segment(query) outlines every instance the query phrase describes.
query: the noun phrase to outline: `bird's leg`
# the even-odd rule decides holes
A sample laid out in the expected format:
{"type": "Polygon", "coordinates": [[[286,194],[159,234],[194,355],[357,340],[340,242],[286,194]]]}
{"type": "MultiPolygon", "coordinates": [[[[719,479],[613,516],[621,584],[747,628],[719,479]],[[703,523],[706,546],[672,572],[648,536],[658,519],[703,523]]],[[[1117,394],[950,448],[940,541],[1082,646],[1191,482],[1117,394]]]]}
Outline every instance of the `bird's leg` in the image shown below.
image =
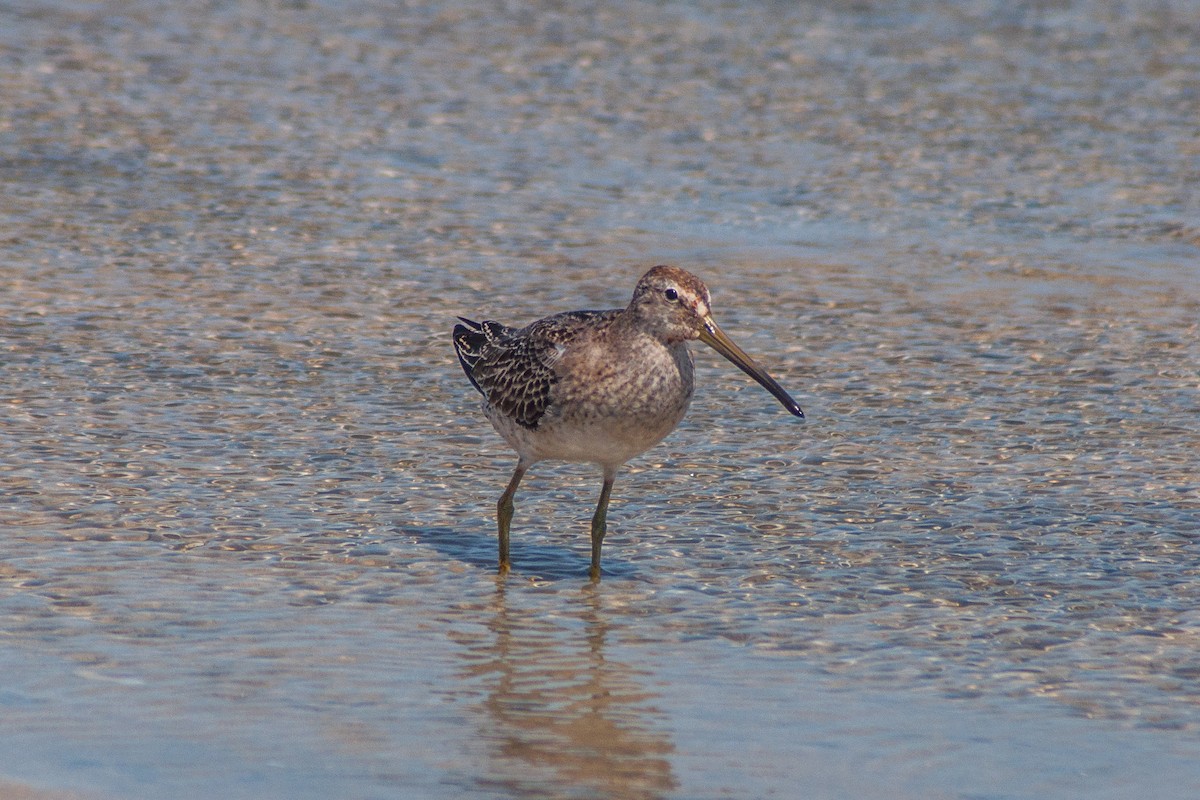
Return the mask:
{"type": "Polygon", "coordinates": [[[529,466],[520,460],[506,489],[500,498],[497,505],[497,512],[499,547],[499,574],[504,575],[508,573],[510,569],[509,544],[510,540],[510,525],[514,512],[514,504],[513,499],[519,484],[529,466]]]}
{"type": "Polygon", "coordinates": [[[604,467],[604,482],[596,510],[592,520],[591,531],[591,566],[589,572],[589,576],[592,581],[598,581],[600,577],[601,546],[606,532],[606,518],[607,510],[616,472],[615,468],[604,467]]]}

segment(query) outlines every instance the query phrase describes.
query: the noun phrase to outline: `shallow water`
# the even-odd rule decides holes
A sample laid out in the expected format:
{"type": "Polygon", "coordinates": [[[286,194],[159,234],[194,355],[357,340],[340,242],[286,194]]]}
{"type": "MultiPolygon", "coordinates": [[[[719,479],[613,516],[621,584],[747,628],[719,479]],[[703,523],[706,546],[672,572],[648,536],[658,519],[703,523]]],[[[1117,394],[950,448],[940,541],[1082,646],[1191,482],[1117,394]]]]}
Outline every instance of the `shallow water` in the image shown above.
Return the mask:
{"type": "Polygon", "coordinates": [[[14,3],[0,10],[0,219],[3,223],[0,425],[0,795],[19,797],[583,797],[1192,798],[1200,788],[1200,331],[1200,15],[1191,3],[1153,2],[605,5],[594,7],[447,4],[410,9],[376,2],[164,7],[151,3],[14,3]],[[712,352],[697,352],[699,393],[681,429],[618,477],[601,585],[587,585],[587,526],[600,482],[590,466],[538,465],[518,495],[511,577],[495,578],[494,506],[514,459],[488,427],[448,345],[455,314],[522,323],[556,310],[621,306],[647,265],[684,264],[709,281],[718,321],[796,396],[810,418],[804,426],[712,352]]]}

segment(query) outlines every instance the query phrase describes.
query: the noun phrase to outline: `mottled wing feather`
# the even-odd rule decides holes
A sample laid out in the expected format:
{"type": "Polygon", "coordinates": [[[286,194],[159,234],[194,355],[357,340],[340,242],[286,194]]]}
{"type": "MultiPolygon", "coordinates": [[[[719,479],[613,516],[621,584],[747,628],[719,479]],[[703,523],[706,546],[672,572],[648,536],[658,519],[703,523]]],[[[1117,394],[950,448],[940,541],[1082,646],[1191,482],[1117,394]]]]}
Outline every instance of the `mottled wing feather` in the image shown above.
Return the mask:
{"type": "Polygon", "coordinates": [[[454,343],[459,359],[468,378],[493,407],[526,428],[535,429],[552,403],[553,389],[558,380],[555,366],[564,348],[588,327],[586,323],[598,315],[608,315],[615,312],[569,312],[541,320],[519,330],[490,321],[477,323],[461,318],[464,324],[454,327],[454,343]]]}
{"type": "Polygon", "coordinates": [[[519,330],[491,321],[481,323],[462,317],[458,317],[461,323],[453,328],[453,341],[457,356],[466,375],[476,389],[486,397],[487,393],[475,376],[476,365],[482,360],[486,348],[495,340],[509,338],[519,330]]]}

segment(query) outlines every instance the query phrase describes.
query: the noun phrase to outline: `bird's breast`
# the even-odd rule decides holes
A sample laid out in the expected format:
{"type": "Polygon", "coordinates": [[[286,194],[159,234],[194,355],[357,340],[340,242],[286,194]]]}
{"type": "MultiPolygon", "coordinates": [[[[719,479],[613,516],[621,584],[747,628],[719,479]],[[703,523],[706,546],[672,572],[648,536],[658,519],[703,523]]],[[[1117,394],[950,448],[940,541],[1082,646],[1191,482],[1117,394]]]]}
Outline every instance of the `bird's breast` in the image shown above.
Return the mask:
{"type": "Polygon", "coordinates": [[[615,353],[596,347],[565,353],[558,373],[559,379],[555,388],[553,404],[556,415],[563,420],[609,420],[611,424],[623,423],[652,427],[658,424],[669,424],[668,430],[676,425],[686,411],[693,392],[693,360],[685,344],[666,345],[647,338],[647,342],[638,341],[638,346],[622,348],[621,352],[615,353]]]}

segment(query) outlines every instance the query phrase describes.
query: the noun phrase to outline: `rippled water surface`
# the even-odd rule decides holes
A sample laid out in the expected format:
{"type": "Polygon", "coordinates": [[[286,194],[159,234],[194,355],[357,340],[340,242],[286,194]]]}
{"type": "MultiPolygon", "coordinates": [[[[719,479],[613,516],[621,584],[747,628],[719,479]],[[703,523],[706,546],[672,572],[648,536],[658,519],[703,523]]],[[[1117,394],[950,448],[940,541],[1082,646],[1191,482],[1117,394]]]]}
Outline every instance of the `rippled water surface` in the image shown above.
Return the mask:
{"type": "Polygon", "coordinates": [[[312,3],[13,2],[0,8],[0,739],[0,796],[47,798],[784,798],[1196,798],[1200,785],[1200,9],[1191,1],[485,4],[312,3]],[[588,585],[586,533],[600,480],[591,466],[539,464],[518,494],[511,576],[495,578],[494,509],[515,459],[484,421],[448,343],[455,314],[523,323],[557,310],[622,306],[646,266],[683,264],[709,281],[717,320],[805,406],[806,426],[712,352],[697,352],[699,391],[687,421],[618,477],[601,584],[588,585]]]}

